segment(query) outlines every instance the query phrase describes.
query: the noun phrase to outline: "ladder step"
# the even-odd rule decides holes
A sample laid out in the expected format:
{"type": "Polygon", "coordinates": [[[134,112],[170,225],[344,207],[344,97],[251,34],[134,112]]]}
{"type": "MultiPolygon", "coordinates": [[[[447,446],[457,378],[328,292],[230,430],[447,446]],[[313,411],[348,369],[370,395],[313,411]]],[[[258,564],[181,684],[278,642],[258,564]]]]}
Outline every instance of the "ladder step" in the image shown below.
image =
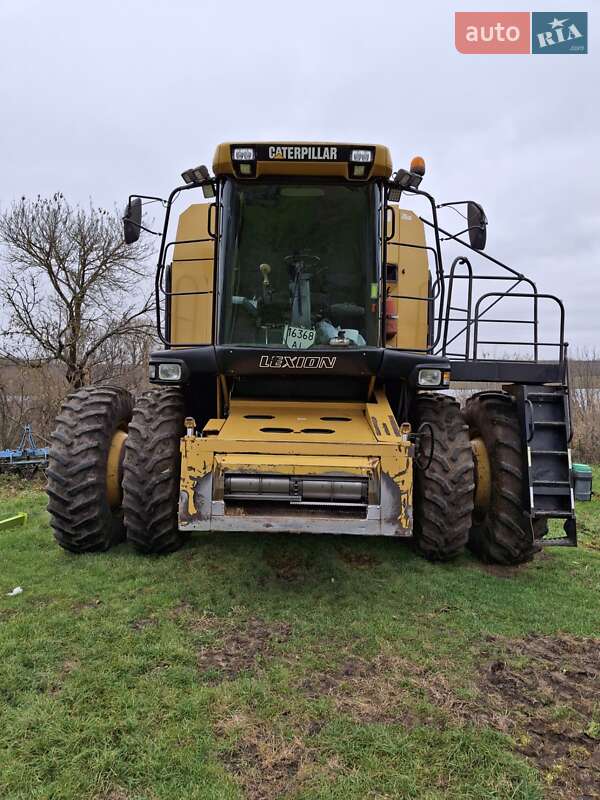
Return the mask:
{"type": "Polygon", "coordinates": [[[540,542],[544,546],[554,546],[573,547],[577,546],[576,540],[568,536],[557,538],[545,538],[540,542]]]}
{"type": "Polygon", "coordinates": [[[553,518],[570,519],[573,517],[573,513],[567,510],[561,511],[555,509],[547,511],[536,509],[534,509],[533,514],[534,519],[543,518],[553,518]]]}
{"type": "MultiPolygon", "coordinates": [[[[567,520],[568,524],[574,523],[573,492],[568,439],[569,435],[568,391],[565,385],[548,386],[522,385],[514,387],[514,395],[520,407],[521,418],[525,419],[529,440],[529,461],[527,471],[527,481],[530,494],[530,512],[533,518],[551,519],[558,518],[567,520]]],[[[575,543],[577,537],[573,535],[549,544],[560,544],[575,543]]]]}

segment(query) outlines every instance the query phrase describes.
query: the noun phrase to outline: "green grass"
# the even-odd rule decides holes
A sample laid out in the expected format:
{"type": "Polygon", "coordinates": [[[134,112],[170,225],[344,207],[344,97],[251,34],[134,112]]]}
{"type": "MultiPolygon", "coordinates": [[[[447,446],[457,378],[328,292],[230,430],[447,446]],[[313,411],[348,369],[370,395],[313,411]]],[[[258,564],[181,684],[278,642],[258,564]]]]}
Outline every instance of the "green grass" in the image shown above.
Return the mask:
{"type": "MultiPolygon", "coordinates": [[[[582,547],[550,550],[525,567],[506,571],[485,569],[467,554],[453,565],[431,565],[397,541],[323,537],[229,535],[193,538],[181,551],[167,558],[142,558],[123,544],[106,554],[76,557],[59,550],[51,536],[41,490],[0,483],[0,519],[21,511],[30,512],[27,527],[6,529],[0,533],[0,797],[4,800],[167,800],[266,798],[349,800],[368,798],[487,798],[532,800],[545,797],[560,778],[523,754],[529,736],[521,709],[508,710],[508,729],[488,707],[482,681],[491,660],[506,646],[511,669],[524,669],[531,656],[509,648],[529,635],[587,637],[600,636],[600,500],[579,507],[582,547]],[[24,588],[20,596],[5,596],[17,584],[24,588]]],[[[576,712],[561,705],[548,724],[563,725],[576,712]]],[[[600,714],[576,723],[600,731],[600,714]]]]}

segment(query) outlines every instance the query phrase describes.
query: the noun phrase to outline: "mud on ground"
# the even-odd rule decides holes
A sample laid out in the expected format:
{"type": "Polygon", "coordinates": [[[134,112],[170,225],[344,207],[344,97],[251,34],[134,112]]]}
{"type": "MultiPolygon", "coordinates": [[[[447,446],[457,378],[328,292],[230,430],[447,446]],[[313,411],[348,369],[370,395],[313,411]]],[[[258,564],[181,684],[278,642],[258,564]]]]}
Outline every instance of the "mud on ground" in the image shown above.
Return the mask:
{"type": "Polygon", "coordinates": [[[600,640],[562,635],[554,636],[531,635],[519,640],[505,640],[495,637],[489,637],[480,670],[479,681],[480,696],[478,706],[481,721],[511,735],[515,741],[517,751],[527,757],[541,772],[548,786],[547,797],[565,800],[588,800],[600,798],[600,640]]]}
{"type": "Polygon", "coordinates": [[[275,645],[287,641],[292,628],[285,622],[267,622],[258,618],[250,618],[237,627],[223,620],[207,620],[206,624],[214,628],[218,624],[222,626],[213,642],[201,648],[197,655],[197,666],[204,679],[213,684],[236,679],[241,673],[254,671],[259,665],[261,660],[272,655],[275,645]]]}
{"type": "MultiPolygon", "coordinates": [[[[306,740],[311,734],[306,730],[291,738],[285,738],[269,729],[266,725],[244,717],[236,717],[226,721],[217,730],[222,736],[232,728],[239,727],[236,745],[222,754],[222,761],[241,787],[246,800],[272,800],[293,795],[317,768],[315,751],[306,740]]],[[[322,770],[323,766],[319,765],[318,770],[322,770]]]]}
{"type": "Polygon", "coordinates": [[[489,637],[478,659],[478,671],[472,699],[464,699],[443,675],[393,656],[379,656],[372,660],[350,659],[337,670],[310,676],[302,684],[302,690],[312,697],[330,696],[337,710],[361,723],[399,724],[405,727],[420,725],[443,727],[450,724],[488,726],[512,737],[517,751],[528,759],[540,772],[547,787],[547,798],[566,800],[590,800],[600,798],[600,640],[562,635],[544,636],[533,634],[517,640],[489,637]],[[427,701],[419,706],[418,697],[427,701]]]}
{"type": "MultiPolygon", "coordinates": [[[[403,727],[472,725],[490,727],[511,737],[516,751],[532,763],[539,771],[546,787],[545,796],[550,800],[593,800],[600,798],[600,640],[567,636],[530,635],[518,640],[489,637],[479,656],[475,683],[470,694],[463,695],[440,674],[395,656],[380,655],[370,660],[350,657],[333,670],[312,673],[301,681],[299,689],[309,699],[329,697],[337,713],[349,716],[360,724],[399,725],[403,727]]],[[[325,720],[314,720],[291,741],[279,739],[262,724],[247,727],[225,761],[252,800],[278,796],[277,792],[300,786],[315,760],[310,748],[310,737],[320,730],[325,720]]]]}

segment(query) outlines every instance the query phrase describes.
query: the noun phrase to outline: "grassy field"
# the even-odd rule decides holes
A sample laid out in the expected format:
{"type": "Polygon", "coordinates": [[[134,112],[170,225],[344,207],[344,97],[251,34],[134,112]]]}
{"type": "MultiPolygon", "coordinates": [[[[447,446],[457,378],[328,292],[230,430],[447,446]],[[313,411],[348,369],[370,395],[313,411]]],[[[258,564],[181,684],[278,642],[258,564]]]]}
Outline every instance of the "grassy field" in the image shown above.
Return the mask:
{"type": "Polygon", "coordinates": [[[29,525],[0,533],[0,799],[5,800],[218,800],[283,798],[331,800],[469,798],[599,798],[600,787],[600,500],[579,507],[581,548],[546,550],[527,566],[510,569],[484,567],[467,555],[452,565],[430,565],[398,541],[321,537],[225,535],[193,538],[185,548],[167,559],[137,556],[125,544],[106,554],[73,558],[56,547],[48,527],[42,491],[0,484],[0,517],[27,509],[29,525]],[[16,585],[24,587],[20,596],[5,596],[16,585]]]}

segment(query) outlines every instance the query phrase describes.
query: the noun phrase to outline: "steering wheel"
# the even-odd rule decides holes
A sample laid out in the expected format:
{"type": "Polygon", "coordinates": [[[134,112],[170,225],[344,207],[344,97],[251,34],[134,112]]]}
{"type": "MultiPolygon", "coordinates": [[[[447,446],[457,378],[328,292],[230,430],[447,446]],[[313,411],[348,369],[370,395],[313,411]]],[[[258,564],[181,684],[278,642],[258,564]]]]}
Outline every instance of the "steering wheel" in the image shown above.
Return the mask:
{"type": "Polygon", "coordinates": [[[293,264],[296,262],[302,261],[307,268],[313,267],[317,265],[321,260],[319,256],[313,255],[309,253],[300,253],[289,255],[284,257],[284,262],[289,265],[293,264]]]}

